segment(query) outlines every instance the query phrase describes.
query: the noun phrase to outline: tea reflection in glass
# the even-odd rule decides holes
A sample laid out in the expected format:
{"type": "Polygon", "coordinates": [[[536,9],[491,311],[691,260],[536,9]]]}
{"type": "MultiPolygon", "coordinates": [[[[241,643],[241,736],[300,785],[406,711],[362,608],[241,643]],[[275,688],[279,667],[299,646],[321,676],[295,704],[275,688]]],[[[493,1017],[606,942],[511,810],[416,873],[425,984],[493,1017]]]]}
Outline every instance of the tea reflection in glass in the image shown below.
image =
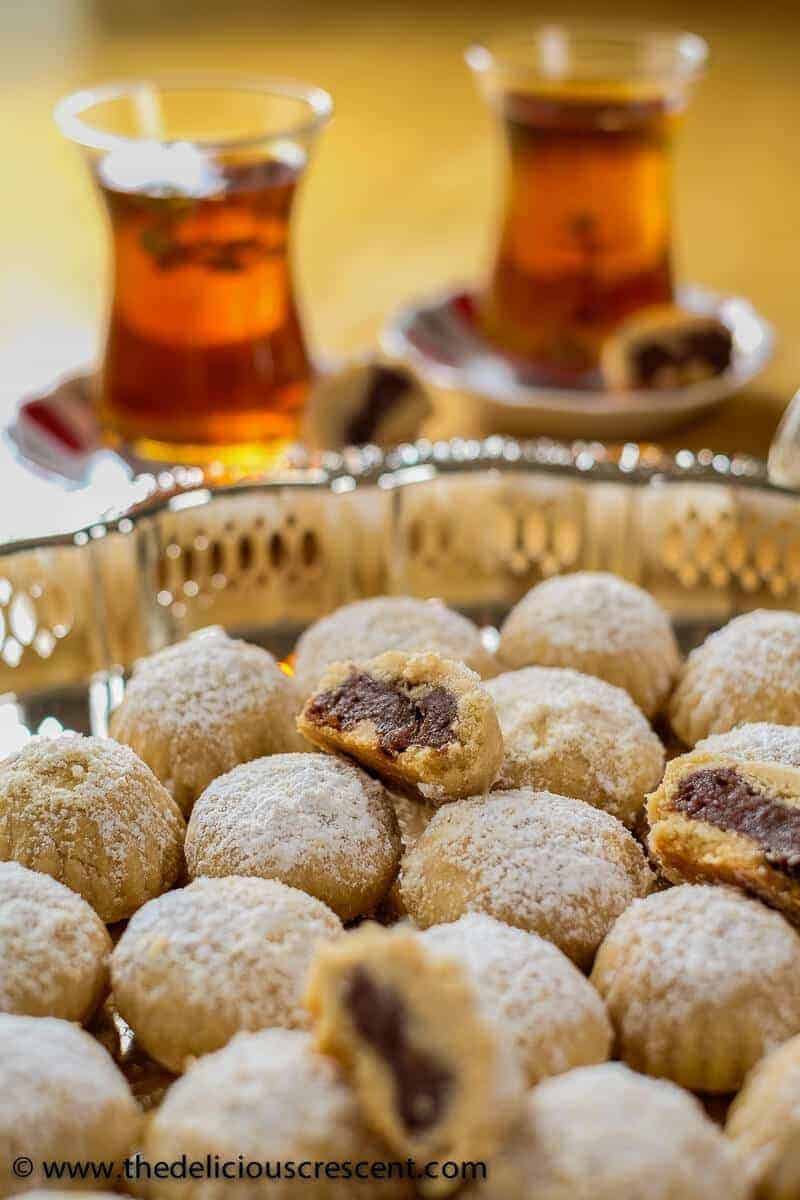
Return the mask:
{"type": "Polygon", "coordinates": [[[508,148],[509,170],[503,223],[494,264],[478,309],[484,330],[492,341],[559,377],[579,377],[597,366],[601,343],[621,320],[639,308],[672,300],[670,154],[673,129],[687,98],[689,86],[705,61],[706,43],[692,35],[606,35],[546,26],[527,39],[511,40],[494,48],[472,46],[467,57],[502,124],[508,148]]]}
{"type": "Polygon", "coordinates": [[[312,369],[296,306],[289,256],[289,229],[294,195],[316,132],[331,110],[328,96],[317,89],[269,82],[253,85],[102,88],[66,99],[56,112],[64,130],[85,146],[111,221],[114,282],[99,397],[99,416],[107,434],[144,455],[187,461],[262,462],[296,439],[312,369]]]}

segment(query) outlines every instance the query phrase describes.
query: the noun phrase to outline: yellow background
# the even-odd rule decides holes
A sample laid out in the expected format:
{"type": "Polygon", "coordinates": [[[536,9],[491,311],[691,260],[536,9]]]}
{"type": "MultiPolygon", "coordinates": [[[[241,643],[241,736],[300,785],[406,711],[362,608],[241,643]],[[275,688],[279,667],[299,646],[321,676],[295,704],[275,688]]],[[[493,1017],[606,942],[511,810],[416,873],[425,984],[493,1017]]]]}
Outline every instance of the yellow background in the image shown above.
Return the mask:
{"type": "MultiPolygon", "coordinates": [[[[502,0],[487,3],[414,0],[396,4],[316,0],[312,3],[227,0],[0,0],[0,129],[3,139],[3,183],[0,201],[0,412],[6,412],[21,391],[47,383],[56,372],[91,358],[98,344],[104,292],[105,233],[101,214],[77,149],[62,142],[50,119],[56,97],[84,83],[180,70],[287,74],[319,83],[334,93],[337,116],[321,140],[299,204],[294,250],[301,297],[315,349],[332,352],[355,350],[373,341],[385,317],[403,301],[453,281],[478,278],[488,259],[500,186],[499,153],[490,117],[477,96],[463,59],[463,47],[475,34],[519,28],[543,19],[644,20],[642,5],[574,0],[554,10],[502,0]]],[[[646,5],[647,24],[690,27],[710,39],[713,59],[682,130],[676,165],[677,255],[679,277],[748,296],[776,326],[781,343],[774,364],[755,388],[714,417],[668,439],[668,443],[765,452],[781,410],[800,383],[800,85],[800,5],[662,1],[646,5]]]]}

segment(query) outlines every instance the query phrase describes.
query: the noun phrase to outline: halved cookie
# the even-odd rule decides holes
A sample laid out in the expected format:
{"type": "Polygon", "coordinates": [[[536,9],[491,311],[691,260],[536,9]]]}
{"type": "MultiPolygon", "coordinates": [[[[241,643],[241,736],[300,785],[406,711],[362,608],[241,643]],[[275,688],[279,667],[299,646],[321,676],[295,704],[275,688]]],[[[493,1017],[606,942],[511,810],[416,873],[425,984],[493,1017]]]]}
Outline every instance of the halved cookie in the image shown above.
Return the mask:
{"type": "MultiPolygon", "coordinates": [[[[524,1089],[522,1074],[506,1039],[482,1015],[478,994],[456,961],[429,952],[413,932],[366,926],[342,939],[340,948],[321,951],[311,969],[307,1003],[316,1022],[317,1047],[337,1059],[352,1079],[365,1119],[394,1151],[423,1162],[484,1160],[501,1145],[520,1111],[524,1089]]],[[[418,1180],[419,1191],[426,1195],[444,1195],[459,1184],[440,1178],[418,1180]]]]}
{"type": "Polygon", "coordinates": [[[731,330],[715,315],[693,313],[666,305],[645,310],[626,321],[604,345],[602,355],[602,370],[608,386],[613,390],[677,388],[693,384],[720,374],[731,366],[734,348],[731,330]]]}
{"type": "Polygon", "coordinates": [[[348,754],[392,785],[427,786],[425,798],[437,803],[487,792],[502,763],[503,742],[494,704],[475,673],[462,664],[432,653],[410,654],[391,650],[362,664],[336,663],[325,672],[298,718],[298,727],[307,739],[326,750],[348,754]]]}
{"type": "Polygon", "coordinates": [[[650,823],[649,847],[668,878],[675,882],[711,881],[732,884],[748,890],[795,918],[800,918],[800,768],[776,762],[743,761],[730,754],[696,750],[671,761],[659,788],[649,796],[647,810],[650,823]]]}

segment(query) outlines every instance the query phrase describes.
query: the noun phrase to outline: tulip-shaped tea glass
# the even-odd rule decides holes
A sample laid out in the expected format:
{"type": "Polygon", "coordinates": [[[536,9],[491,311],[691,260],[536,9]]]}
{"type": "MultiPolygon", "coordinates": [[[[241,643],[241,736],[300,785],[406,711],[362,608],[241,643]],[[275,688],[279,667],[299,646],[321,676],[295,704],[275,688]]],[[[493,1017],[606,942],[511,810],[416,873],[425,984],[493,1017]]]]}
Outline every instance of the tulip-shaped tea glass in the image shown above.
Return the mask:
{"type": "Polygon", "coordinates": [[[83,147],[109,214],[113,249],[113,288],[104,358],[98,381],[99,417],[107,437],[143,456],[176,461],[267,462],[296,437],[312,370],[296,306],[289,255],[289,232],[293,200],[315,137],[331,112],[330,96],[318,88],[276,80],[256,82],[110,85],[73,94],[59,103],[55,116],[63,132],[83,147]]]}
{"type": "Polygon", "coordinates": [[[693,34],[613,33],[546,25],[530,35],[470,47],[466,58],[504,129],[509,153],[509,172],[503,224],[493,268],[479,303],[480,322],[488,338],[510,353],[525,358],[559,379],[578,380],[597,366],[601,342],[625,316],[643,307],[672,301],[673,289],[670,255],[670,147],[674,126],[708,54],[705,42],[693,34]]]}

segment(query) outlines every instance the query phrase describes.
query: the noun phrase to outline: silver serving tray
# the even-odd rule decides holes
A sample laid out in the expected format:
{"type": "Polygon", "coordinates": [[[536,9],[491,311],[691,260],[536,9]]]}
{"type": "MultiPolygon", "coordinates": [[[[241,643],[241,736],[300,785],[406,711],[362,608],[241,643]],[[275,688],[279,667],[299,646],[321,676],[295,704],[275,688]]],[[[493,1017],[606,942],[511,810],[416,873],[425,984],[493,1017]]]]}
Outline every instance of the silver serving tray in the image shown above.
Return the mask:
{"type": "Polygon", "coordinates": [[[218,624],[286,656],[303,627],[343,603],[384,592],[440,597],[484,625],[489,643],[503,614],[538,580],[554,573],[584,569],[609,570],[643,585],[668,609],[686,648],[737,613],[758,607],[800,608],[800,493],[769,481],[764,463],[748,457],[682,451],[673,456],[631,445],[613,449],[594,443],[521,442],[494,436],[482,441],[418,442],[384,454],[371,447],[315,457],[300,454],[282,476],[212,488],[199,472],[176,469],[143,482],[141,503],[65,535],[0,544],[0,755],[7,754],[34,732],[105,731],[108,711],[121,698],[126,670],[135,659],[208,624],[218,624]]]}

